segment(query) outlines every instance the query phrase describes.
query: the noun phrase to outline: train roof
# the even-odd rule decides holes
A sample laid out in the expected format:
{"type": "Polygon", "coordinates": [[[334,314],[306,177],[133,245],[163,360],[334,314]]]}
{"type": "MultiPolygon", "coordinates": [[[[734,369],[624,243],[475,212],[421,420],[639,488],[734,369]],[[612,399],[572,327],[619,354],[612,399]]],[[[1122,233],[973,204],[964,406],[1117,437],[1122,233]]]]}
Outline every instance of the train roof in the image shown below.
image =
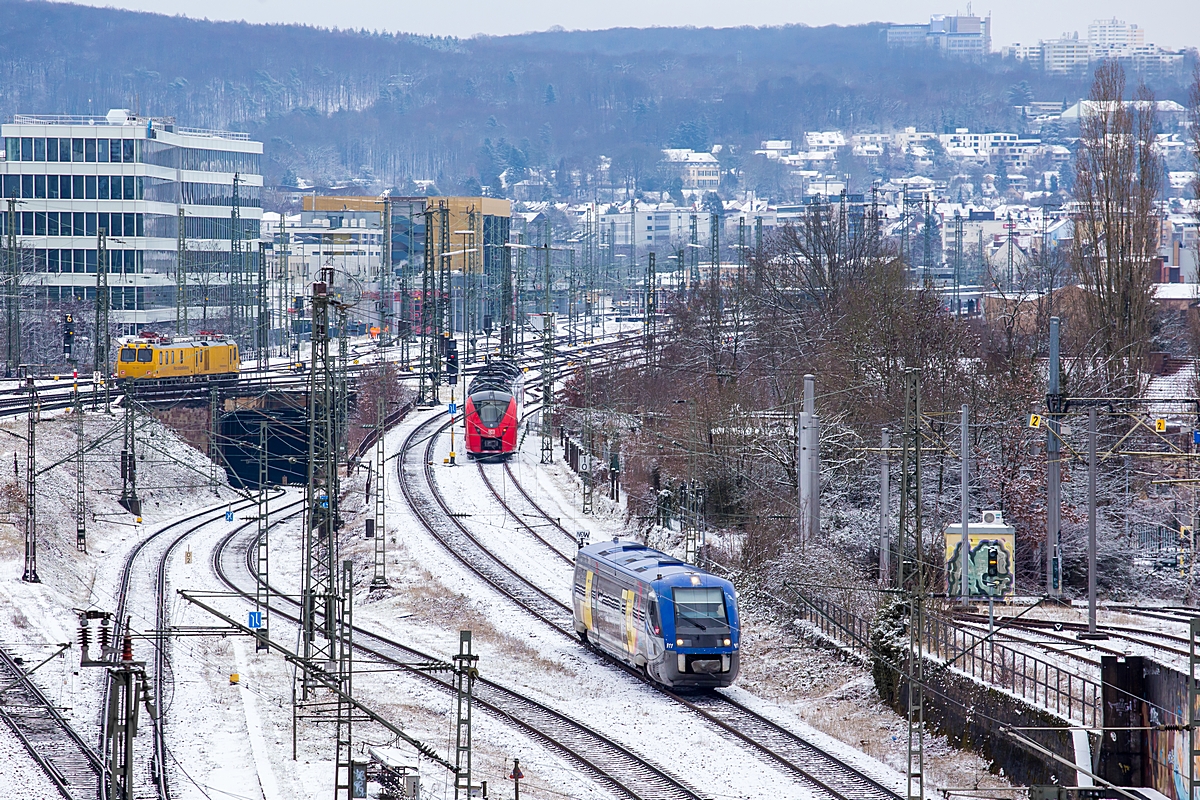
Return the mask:
{"type": "Polygon", "coordinates": [[[219,334],[205,334],[194,336],[173,337],[143,334],[136,336],[129,336],[123,337],[118,341],[121,347],[131,347],[146,346],[154,348],[191,347],[221,345],[237,345],[232,338],[219,334]]]}
{"type": "Polygon", "coordinates": [[[473,394],[479,391],[488,390],[511,392],[515,382],[522,374],[521,368],[511,361],[493,361],[486,364],[473,378],[468,387],[468,394],[473,394]]]}
{"type": "Polygon", "coordinates": [[[599,561],[631,574],[641,580],[649,581],[653,580],[677,578],[684,575],[703,575],[712,579],[726,583],[722,579],[693,564],[688,563],[635,541],[619,540],[614,539],[586,546],[580,551],[599,561]]]}

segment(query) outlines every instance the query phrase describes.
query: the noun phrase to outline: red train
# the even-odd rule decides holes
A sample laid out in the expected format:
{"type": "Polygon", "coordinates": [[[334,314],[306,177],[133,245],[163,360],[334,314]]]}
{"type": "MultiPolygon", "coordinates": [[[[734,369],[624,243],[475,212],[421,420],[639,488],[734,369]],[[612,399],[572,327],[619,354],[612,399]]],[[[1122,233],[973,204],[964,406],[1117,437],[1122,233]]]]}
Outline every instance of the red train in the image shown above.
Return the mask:
{"type": "Polygon", "coordinates": [[[465,442],[468,459],[502,460],[510,456],[517,448],[520,419],[522,415],[524,376],[522,370],[511,361],[488,363],[470,382],[464,410],[465,420],[465,442]]]}

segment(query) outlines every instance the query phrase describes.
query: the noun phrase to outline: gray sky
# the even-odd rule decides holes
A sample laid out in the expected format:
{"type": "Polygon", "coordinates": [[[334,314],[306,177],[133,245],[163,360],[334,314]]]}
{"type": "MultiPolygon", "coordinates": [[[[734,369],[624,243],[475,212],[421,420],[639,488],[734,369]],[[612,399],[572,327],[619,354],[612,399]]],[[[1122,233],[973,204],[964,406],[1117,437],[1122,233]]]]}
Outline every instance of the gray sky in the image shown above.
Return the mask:
{"type": "MultiPolygon", "coordinates": [[[[376,29],[466,37],[479,33],[504,34],[547,29],[558,24],[569,29],[592,29],[616,27],[773,25],[791,23],[816,25],[861,23],[870,21],[925,22],[931,13],[966,13],[968,0],[855,0],[848,2],[797,0],[743,4],[724,0],[596,0],[589,2],[554,0],[453,0],[444,3],[425,0],[74,0],[86,4],[192,16],[202,18],[256,22],[293,22],[331,27],[376,29]]],[[[1027,43],[1077,30],[1085,37],[1087,25],[1093,18],[1114,16],[1141,25],[1147,32],[1147,40],[1168,48],[1200,47],[1200,6],[1193,0],[976,0],[973,12],[993,15],[993,43],[996,48],[1016,41],[1027,43]]]]}

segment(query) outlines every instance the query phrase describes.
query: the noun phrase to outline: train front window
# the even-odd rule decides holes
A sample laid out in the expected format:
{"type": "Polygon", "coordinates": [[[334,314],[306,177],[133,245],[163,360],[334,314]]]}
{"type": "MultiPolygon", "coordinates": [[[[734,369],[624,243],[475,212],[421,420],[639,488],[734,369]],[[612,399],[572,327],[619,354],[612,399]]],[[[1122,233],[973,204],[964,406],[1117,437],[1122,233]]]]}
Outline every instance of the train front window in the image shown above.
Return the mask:
{"type": "Polygon", "coordinates": [[[137,349],[137,361],[141,363],[151,363],[153,360],[153,349],[148,348],[137,349]]]}
{"type": "Polygon", "coordinates": [[[483,426],[490,429],[497,427],[508,409],[509,404],[508,400],[473,400],[475,409],[483,426]]]}
{"type": "Polygon", "coordinates": [[[681,588],[673,588],[673,596],[676,614],[676,625],[686,624],[700,630],[707,630],[711,627],[728,627],[724,595],[721,587],[705,588],[681,588]]]}
{"type": "Polygon", "coordinates": [[[136,359],[136,351],[132,348],[127,347],[120,350],[120,362],[134,362],[136,359]]]}

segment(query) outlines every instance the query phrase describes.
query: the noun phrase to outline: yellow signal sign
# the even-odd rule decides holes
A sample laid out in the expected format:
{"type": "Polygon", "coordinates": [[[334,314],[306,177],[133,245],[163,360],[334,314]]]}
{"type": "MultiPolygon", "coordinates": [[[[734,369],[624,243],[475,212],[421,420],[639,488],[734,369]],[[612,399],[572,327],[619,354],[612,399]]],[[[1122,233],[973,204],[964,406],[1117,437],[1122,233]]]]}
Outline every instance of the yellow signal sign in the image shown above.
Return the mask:
{"type": "Polygon", "coordinates": [[[1041,416],[1037,414],[1031,414],[1029,418],[1029,422],[1028,424],[1030,428],[1040,428],[1042,420],[1041,416]]]}
{"type": "Polygon", "coordinates": [[[1161,433],[1166,432],[1166,420],[1161,418],[1155,419],[1154,427],[1156,432],[1161,433]]]}

